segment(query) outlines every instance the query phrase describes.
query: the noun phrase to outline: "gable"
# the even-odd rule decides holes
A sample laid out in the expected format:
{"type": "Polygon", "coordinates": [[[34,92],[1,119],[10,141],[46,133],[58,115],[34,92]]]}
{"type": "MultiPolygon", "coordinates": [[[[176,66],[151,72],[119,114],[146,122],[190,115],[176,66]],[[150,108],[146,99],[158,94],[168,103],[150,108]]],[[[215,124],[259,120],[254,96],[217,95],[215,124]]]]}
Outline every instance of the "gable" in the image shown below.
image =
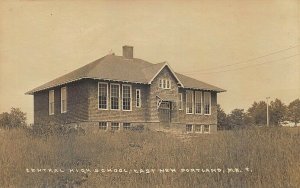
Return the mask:
{"type": "Polygon", "coordinates": [[[158,70],[160,71],[157,71],[155,75],[150,79],[148,83],[151,84],[156,77],[164,70],[168,70],[170,76],[172,76],[177,82],[181,87],[185,87],[184,86],[181,81],[180,81],[175,73],[167,63],[166,63],[158,70]]]}

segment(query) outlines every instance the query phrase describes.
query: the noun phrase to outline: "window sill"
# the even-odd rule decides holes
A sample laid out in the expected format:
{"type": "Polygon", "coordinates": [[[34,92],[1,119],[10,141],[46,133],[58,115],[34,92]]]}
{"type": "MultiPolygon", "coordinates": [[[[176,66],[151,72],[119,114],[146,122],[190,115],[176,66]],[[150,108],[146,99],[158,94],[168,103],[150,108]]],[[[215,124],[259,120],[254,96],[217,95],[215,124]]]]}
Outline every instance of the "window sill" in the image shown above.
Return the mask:
{"type": "Polygon", "coordinates": [[[129,112],[133,110],[124,110],[124,109],[121,111],[128,111],[129,112]]]}
{"type": "Polygon", "coordinates": [[[120,111],[120,109],[111,109],[109,110],[116,111],[120,111]]]}

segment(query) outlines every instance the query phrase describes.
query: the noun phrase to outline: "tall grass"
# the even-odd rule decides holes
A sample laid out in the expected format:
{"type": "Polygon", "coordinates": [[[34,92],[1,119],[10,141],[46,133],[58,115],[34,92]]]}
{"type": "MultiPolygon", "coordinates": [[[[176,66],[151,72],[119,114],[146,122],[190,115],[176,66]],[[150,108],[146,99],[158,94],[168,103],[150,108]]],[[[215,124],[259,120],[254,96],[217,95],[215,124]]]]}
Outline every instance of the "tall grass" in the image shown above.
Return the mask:
{"type": "Polygon", "coordinates": [[[257,128],[237,131],[222,131],[212,135],[187,135],[187,140],[175,135],[159,132],[146,131],[141,133],[133,132],[121,132],[117,133],[103,132],[78,136],[73,135],[63,136],[35,137],[21,129],[8,131],[0,131],[0,187],[259,187],[300,187],[300,137],[299,128],[257,128]],[[176,169],[177,173],[161,173],[157,172],[148,174],[144,173],[112,173],[108,172],[102,173],[51,173],[47,172],[31,173],[26,172],[26,168],[31,169],[45,168],[78,169],[138,169],[164,169],[169,168],[176,169]],[[181,173],[179,169],[215,169],[217,168],[224,169],[226,173],[206,172],[197,172],[181,173]],[[240,168],[243,172],[228,172],[228,168],[240,168]],[[244,171],[247,166],[251,172],[244,171]]]}

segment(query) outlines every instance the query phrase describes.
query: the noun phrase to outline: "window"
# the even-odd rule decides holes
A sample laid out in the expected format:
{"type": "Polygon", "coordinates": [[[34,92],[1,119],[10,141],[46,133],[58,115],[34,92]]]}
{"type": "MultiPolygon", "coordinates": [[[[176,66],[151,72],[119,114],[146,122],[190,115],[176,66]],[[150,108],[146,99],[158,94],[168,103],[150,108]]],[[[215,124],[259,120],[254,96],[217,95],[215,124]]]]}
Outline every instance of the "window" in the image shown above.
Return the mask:
{"type": "Polygon", "coordinates": [[[159,81],[159,88],[163,88],[163,80],[161,78],[159,81]]]}
{"type": "Polygon", "coordinates": [[[131,126],[131,124],[129,123],[123,123],[123,130],[130,130],[131,126]]]}
{"type": "Polygon", "coordinates": [[[120,85],[118,84],[111,84],[110,90],[111,96],[110,95],[111,99],[111,109],[116,110],[120,109],[119,108],[120,94],[120,85]]]}
{"type": "Polygon", "coordinates": [[[160,79],[159,82],[159,88],[166,89],[171,89],[171,83],[170,79],[160,79]]]}
{"type": "Polygon", "coordinates": [[[50,90],[49,93],[49,115],[53,115],[54,113],[54,90],[50,90]]]}
{"type": "Polygon", "coordinates": [[[107,122],[99,122],[99,129],[102,130],[107,130],[107,122]]]}
{"type": "Polygon", "coordinates": [[[131,110],[131,85],[122,85],[122,89],[123,103],[123,110],[127,110],[127,111],[131,110]]]}
{"type": "Polygon", "coordinates": [[[171,80],[166,80],[166,89],[170,89],[171,88],[170,81],[171,80]]]}
{"type": "Polygon", "coordinates": [[[192,128],[193,126],[191,124],[187,124],[186,127],[186,132],[192,132],[192,128]]]}
{"type": "Polygon", "coordinates": [[[193,91],[189,90],[187,90],[186,93],[186,113],[188,114],[192,114],[193,112],[193,91]]]}
{"type": "Polygon", "coordinates": [[[108,99],[107,101],[108,93],[108,84],[106,83],[99,83],[98,88],[98,94],[99,100],[98,98],[99,102],[98,100],[99,105],[99,109],[107,109],[108,105],[108,99]]]}
{"type": "Polygon", "coordinates": [[[201,133],[202,131],[202,126],[200,125],[195,125],[195,132],[197,133],[201,133]]]}
{"type": "Polygon", "coordinates": [[[211,114],[211,93],[209,92],[204,92],[204,114],[209,115],[211,114]]]}
{"type": "Polygon", "coordinates": [[[200,91],[195,91],[195,114],[201,114],[202,112],[202,101],[201,103],[202,99],[202,92],[200,91]]]}
{"type": "Polygon", "coordinates": [[[67,92],[66,87],[62,87],[61,90],[61,113],[66,113],[67,111],[67,92]]]}
{"type": "Polygon", "coordinates": [[[203,133],[210,133],[210,125],[203,125],[203,133]]]}
{"type": "Polygon", "coordinates": [[[183,105],[183,101],[182,96],[183,98],[182,93],[179,93],[179,97],[178,101],[179,99],[178,106],[179,110],[182,110],[183,105]]]}
{"type": "Polygon", "coordinates": [[[140,89],[136,89],[136,107],[141,107],[141,90],[140,89]]]}
{"type": "Polygon", "coordinates": [[[111,130],[119,130],[119,123],[117,122],[112,122],[111,125],[111,130]]]}

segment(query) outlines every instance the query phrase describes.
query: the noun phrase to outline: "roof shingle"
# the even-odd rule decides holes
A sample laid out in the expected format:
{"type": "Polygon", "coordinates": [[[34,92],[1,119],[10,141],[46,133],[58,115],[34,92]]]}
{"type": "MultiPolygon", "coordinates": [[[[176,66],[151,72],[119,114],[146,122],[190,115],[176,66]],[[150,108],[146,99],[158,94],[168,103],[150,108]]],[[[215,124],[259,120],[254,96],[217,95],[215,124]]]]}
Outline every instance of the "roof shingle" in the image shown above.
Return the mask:
{"type": "MultiPolygon", "coordinates": [[[[147,84],[166,63],[153,64],[143,60],[135,58],[131,59],[124,58],[123,56],[107,55],[99,59],[82,67],[62,76],[55,79],[27,92],[26,94],[32,94],[38,91],[40,91],[81,79],[88,78],[103,80],[110,80],[128,82],[136,83],[147,84]]],[[[184,88],[190,88],[208,90],[220,92],[226,91],[219,88],[192,78],[183,75],[178,73],[175,73],[180,82],[183,84],[184,88]]]]}

